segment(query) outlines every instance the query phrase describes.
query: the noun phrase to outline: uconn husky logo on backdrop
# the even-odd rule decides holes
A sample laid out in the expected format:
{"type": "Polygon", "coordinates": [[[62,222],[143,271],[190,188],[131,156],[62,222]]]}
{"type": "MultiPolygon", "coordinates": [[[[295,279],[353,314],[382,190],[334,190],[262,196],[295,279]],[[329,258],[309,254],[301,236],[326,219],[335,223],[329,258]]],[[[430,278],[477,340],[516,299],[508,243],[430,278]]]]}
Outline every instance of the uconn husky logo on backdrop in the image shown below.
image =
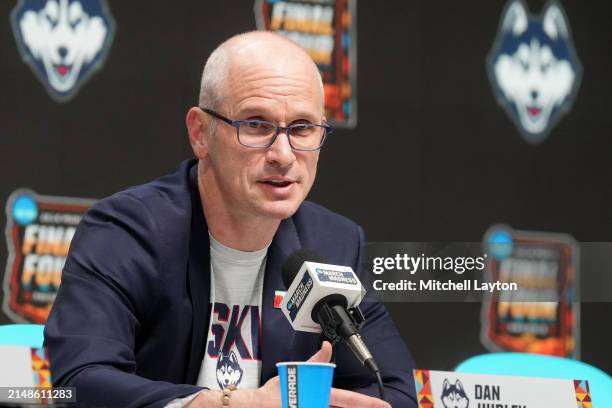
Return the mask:
{"type": "Polygon", "coordinates": [[[84,82],[93,72],[101,67],[111,44],[115,25],[114,21],[104,0],[20,0],[11,13],[11,21],[14,35],[19,49],[25,62],[30,66],[38,78],[42,81],[51,97],[58,101],[65,101],[73,97],[84,82]]]}
{"type": "Polygon", "coordinates": [[[564,113],[570,110],[581,79],[582,69],[575,52],[567,19],[560,4],[555,1],[549,1],[540,16],[531,15],[523,1],[513,0],[508,3],[503,14],[496,39],[487,60],[487,67],[489,78],[496,92],[498,101],[505,109],[528,142],[537,143],[542,141],[564,113]]]}

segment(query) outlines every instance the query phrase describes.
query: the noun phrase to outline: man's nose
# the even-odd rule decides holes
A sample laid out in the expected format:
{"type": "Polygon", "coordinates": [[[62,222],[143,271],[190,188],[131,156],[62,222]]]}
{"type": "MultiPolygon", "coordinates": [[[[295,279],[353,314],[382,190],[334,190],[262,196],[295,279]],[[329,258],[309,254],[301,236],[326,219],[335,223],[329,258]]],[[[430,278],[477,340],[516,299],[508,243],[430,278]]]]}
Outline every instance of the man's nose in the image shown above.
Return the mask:
{"type": "Polygon", "coordinates": [[[272,163],[275,163],[281,166],[287,166],[293,163],[296,158],[294,153],[291,147],[289,142],[289,138],[286,131],[281,131],[277,136],[273,144],[268,148],[267,155],[267,160],[272,163]]]}

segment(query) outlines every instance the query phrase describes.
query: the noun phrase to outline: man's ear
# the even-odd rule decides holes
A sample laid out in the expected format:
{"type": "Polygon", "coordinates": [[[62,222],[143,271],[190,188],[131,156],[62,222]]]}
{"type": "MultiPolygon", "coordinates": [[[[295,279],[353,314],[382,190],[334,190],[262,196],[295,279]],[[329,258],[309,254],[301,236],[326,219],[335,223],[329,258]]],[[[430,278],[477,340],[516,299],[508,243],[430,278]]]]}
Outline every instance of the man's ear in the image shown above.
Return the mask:
{"type": "Polygon", "coordinates": [[[191,146],[195,156],[199,159],[202,159],[206,157],[208,153],[208,141],[206,137],[208,133],[208,128],[211,123],[210,119],[206,116],[203,113],[198,107],[192,107],[188,112],[186,116],[186,125],[191,146]]]}

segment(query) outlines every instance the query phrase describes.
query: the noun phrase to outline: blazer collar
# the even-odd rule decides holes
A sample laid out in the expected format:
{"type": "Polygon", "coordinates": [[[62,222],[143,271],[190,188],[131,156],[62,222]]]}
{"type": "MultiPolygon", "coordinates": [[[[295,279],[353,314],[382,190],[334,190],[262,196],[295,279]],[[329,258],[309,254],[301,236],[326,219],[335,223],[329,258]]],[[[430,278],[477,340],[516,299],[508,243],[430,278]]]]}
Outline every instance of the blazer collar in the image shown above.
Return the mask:
{"type": "Polygon", "coordinates": [[[268,251],[266,270],[264,280],[262,318],[262,334],[263,338],[260,343],[262,348],[262,368],[260,381],[262,385],[270,378],[275,376],[277,372],[275,361],[291,361],[291,352],[295,336],[295,332],[283,314],[281,310],[273,308],[273,302],[275,295],[275,291],[285,291],[286,289],[282,280],[282,265],[289,255],[302,247],[295,225],[291,217],[282,221],[268,251]]]}
{"type": "Polygon", "coordinates": [[[208,231],[203,212],[197,181],[197,163],[189,171],[189,182],[192,206],[191,229],[188,268],[188,290],[190,294],[192,306],[192,326],[191,341],[186,380],[186,384],[196,384],[204,354],[210,316],[210,245],[208,231]]]}

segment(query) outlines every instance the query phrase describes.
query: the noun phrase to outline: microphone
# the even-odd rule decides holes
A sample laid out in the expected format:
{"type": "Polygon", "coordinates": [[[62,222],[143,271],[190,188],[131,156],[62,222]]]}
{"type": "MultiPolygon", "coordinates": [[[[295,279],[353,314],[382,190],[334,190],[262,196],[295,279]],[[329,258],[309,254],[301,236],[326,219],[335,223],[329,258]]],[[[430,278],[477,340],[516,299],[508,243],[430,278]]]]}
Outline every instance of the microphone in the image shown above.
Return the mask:
{"type": "Polygon", "coordinates": [[[359,333],[359,329],[365,320],[358,306],[366,292],[351,267],[326,264],[319,254],[311,250],[303,249],[291,254],[284,263],[282,270],[283,281],[287,291],[281,303],[281,310],[295,330],[316,333],[323,333],[324,337],[334,345],[344,340],[358,360],[376,376],[383,399],[382,382],[379,369],[374,359],[359,333]]]}

